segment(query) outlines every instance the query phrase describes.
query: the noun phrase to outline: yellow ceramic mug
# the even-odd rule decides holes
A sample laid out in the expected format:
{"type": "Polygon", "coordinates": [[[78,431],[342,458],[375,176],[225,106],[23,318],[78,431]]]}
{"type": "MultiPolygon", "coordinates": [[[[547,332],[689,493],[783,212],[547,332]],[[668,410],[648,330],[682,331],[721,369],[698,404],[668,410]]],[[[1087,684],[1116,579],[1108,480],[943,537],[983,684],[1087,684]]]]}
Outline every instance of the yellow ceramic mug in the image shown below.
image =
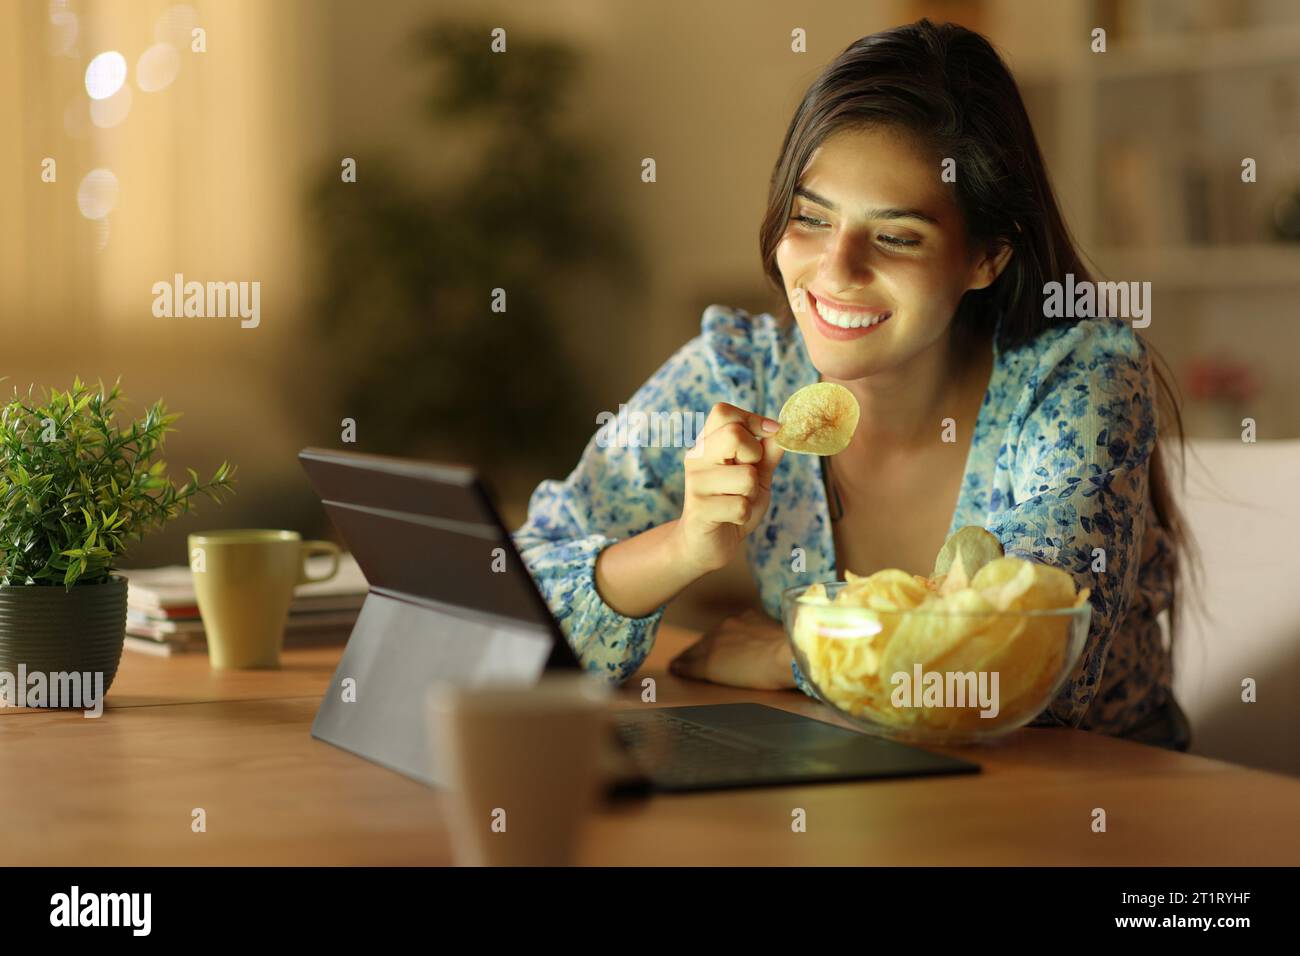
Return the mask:
{"type": "Polygon", "coordinates": [[[285,627],[295,587],[299,584],[329,580],[338,573],[341,550],[329,541],[303,541],[297,532],[278,530],[232,530],[190,534],[188,539],[190,566],[205,632],[210,662],[215,669],[272,668],[279,667],[285,627]],[[316,553],[333,556],[332,568],[321,577],[309,578],[305,560],[316,553]]]}

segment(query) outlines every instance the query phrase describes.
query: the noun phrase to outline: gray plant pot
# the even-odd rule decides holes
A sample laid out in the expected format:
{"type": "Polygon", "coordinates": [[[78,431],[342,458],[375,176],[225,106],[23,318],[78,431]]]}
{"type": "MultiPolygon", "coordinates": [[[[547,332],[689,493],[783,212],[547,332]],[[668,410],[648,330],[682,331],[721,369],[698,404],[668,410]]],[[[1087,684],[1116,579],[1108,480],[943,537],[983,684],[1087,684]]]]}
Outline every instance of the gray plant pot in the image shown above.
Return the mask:
{"type": "Polygon", "coordinates": [[[56,585],[26,585],[0,586],[0,671],[13,675],[12,681],[19,681],[20,665],[25,665],[26,673],[41,672],[45,674],[103,672],[103,692],[107,693],[119,666],[124,643],[128,593],[127,578],[112,574],[107,582],[91,585],[75,585],[69,589],[56,585]]]}

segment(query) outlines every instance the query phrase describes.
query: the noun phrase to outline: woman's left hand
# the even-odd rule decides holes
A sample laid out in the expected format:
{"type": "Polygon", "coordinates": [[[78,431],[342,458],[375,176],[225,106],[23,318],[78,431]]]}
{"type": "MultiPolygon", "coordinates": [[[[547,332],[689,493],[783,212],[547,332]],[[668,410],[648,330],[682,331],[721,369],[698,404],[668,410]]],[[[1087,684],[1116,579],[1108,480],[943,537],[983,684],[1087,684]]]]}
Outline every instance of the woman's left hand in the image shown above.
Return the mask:
{"type": "Polygon", "coordinates": [[[672,660],[668,668],[675,675],[738,687],[761,689],[782,689],[795,687],[792,669],[793,656],[782,624],[756,610],[749,610],[739,615],[727,618],[704,634],[698,641],[672,660]]]}

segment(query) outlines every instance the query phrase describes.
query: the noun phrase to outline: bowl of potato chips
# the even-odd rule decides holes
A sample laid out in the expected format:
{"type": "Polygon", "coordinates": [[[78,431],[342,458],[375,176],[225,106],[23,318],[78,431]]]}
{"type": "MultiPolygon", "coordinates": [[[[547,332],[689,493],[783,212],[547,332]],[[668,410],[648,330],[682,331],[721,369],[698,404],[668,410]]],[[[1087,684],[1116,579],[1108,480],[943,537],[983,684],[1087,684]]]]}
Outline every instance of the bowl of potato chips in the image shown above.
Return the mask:
{"type": "Polygon", "coordinates": [[[791,588],[782,595],[783,621],[797,664],[819,698],[869,732],[909,742],[940,744],[973,743],[999,737],[1027,724],[1050,704],[1081,656],[1090,626],[1089,588],[1078,588],[1070,573],[1040,562],[1004,555],[997,539],[981,528],[965,528],[948,540],[931,577],[889,568],[864,577],[847,572],[844,581],[791,588]]]}

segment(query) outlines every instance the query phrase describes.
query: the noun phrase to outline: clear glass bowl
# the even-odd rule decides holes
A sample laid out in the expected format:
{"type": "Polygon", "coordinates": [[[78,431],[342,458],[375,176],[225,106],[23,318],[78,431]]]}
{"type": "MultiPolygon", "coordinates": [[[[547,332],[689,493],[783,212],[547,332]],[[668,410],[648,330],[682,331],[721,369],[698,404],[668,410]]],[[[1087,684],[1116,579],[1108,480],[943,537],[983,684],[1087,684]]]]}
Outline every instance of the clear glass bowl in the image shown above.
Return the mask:
{"type": "MultiPolygon", "coordinates": [[[[969,612],[930,608],[893,611],[798,602],[809,586],[787,589],[782,595],[782,619],[798,666],[819,699],[871,733],[911,743],[958,744],[991,740],[1026,725],[1045,709],[1062,686],[1083,652],[1090,624],[1091,605],[1055,610],[969,612]]],[[[846,582],[826,583],[826,596],[833,601],[846,582]]]]}

